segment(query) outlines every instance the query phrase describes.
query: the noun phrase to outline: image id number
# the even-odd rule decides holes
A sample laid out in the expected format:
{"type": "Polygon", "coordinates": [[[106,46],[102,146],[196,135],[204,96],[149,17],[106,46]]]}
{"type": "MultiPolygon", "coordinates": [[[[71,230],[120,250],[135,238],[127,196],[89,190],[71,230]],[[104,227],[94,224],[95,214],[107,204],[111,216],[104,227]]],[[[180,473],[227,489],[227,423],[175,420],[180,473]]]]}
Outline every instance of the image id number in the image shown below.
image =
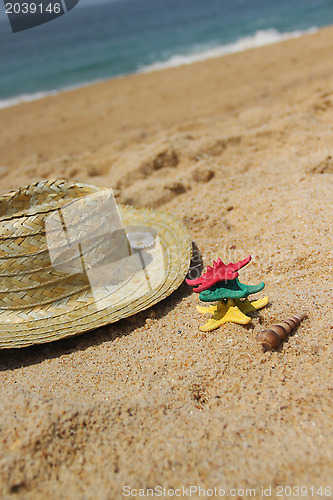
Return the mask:
{"type": "Polygon", "coordinates": [[[296,497],[301,496],[299,497],[309,496],[314,497],[312,496],[321,497],[331,497],[332,489],[329,485],[325,487],[321,486],[319,488],[302,486],[301,487],[297,486],[277,486],[276,493],[277,497],[296,497]]]}
{"type": "Polygon", "coordinates": [[[13,3],[8,1],[5,5],[6,10],[6,14],[40,14],[44,13],[55,14],[59,14],[62,10],[60,2],[54,3],[49,3],[46,7],[41,3],[29,3],[25,2],[21,4],[17,2],[13,3]]]}

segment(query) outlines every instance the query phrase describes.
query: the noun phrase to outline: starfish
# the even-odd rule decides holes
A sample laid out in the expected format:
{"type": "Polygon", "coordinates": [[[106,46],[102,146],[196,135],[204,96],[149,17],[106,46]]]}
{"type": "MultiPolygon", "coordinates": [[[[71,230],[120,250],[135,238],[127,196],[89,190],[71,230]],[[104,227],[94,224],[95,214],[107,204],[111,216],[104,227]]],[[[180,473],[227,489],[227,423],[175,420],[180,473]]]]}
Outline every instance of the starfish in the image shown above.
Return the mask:
{"type": "Polygon", "coordinates": [[[203,274],[198,278],[191,280],[187,279],[186,282],[189,286],[197,287],[193,289],[194,292],[199,293],[203,291],[208,289],[217,283],[221,281],[226,282],[236,279],[238,276],[238,270],[239,270],[250,262],[251,257],[250,255],[242,261],[235,263],[224,264],[221,259],[218,259],[217,262],[213,261],[213,267],[209,266],[207,268],[207,272],[203,274]]]}
{"type": "Polygon", "coordinates": [[[229,322],[240,324],[248,324],[251,320],[251,318],[245,314],[247,313],[255,311],[265,306],[269,300],[267,296],[263,298],[252,302],[247,299],[243,300],[229,298],[225,301],[219,300],[216,305],[212,305],[208,307],[197,306],[197,310],[202,314],[212,313],[213,317],[208,320],[203,326],[199,327],[200,330],[206,332],[215,330],[223,324],[229,322]]]}
{"type": "Polygon", "coordinates": [[[219,283],[215,285],[210,289],[205,290],[200,293],[199,299],[204,302],[213,302],[218,301],[224,299],[236,299],[245,298],[252,294],[256,293],[262,290],[265,285],[263,281],[258,285],[247,285],[239,282],[237,278],[223,283],[219,283]]]}

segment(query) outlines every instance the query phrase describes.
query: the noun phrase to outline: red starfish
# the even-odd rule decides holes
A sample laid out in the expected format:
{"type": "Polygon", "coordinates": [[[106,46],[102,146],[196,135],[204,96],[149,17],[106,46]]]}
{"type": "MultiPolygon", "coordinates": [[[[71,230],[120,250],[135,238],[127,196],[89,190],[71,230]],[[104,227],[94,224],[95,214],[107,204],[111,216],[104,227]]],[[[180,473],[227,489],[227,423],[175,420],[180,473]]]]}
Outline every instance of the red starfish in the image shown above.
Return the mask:
{"type": "Polygon", "coordinates": [[[197,293],[198,293],[211,287],[215,284],[221,281],[226,281],[235,279],[239,276],[237,271],[249,263],[251,259],[250,255],[242,261],[235,263],[230,263],[226,265],[219,259],[213,262],[213,267],[209,266],[207,267],[207,271],[198,278],[191,280],[187,279],[186,282],[189,286],[198,287],[192,290],[197,293]]]}

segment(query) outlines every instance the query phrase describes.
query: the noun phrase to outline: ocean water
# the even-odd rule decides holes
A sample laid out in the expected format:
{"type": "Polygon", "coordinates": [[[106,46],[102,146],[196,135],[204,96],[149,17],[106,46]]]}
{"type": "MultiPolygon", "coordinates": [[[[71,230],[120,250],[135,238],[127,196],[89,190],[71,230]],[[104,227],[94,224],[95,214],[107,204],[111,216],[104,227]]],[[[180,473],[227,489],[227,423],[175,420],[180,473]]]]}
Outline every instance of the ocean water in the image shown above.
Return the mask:
{"type": "Polygon", "coordinates": [[[142,71],[147,71],[183,64],[278,41],[333,23],[333,0],[122,0],[88,4],[85,0],[71,11],[53,21],[32,29],[12,34],[8,20],[2,11],[0,19],[0,108],[64,89],[81,86],[92,82],[142,71]]]}

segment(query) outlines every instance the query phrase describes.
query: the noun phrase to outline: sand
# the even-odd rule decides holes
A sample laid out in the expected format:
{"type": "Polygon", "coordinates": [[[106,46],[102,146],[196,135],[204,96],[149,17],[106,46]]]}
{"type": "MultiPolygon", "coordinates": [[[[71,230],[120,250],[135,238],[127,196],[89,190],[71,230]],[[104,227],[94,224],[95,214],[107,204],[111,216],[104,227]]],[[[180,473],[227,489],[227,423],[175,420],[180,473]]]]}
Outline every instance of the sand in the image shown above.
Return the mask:
{"type": "Polygon", "coordinates": [[[86,334],[43,346],[0,352],[1,379],[0,450],[0,498],[37,499],[104,499],[135,498],[140,491],[161,486],[184,498],[191,492],[186,487],[202,487],[190,498],[207,498],[215,487],[235,498],[297,498],[333,498],[333,380],[332,255],[333,157],[333,27],[314,34],[245,52],[163,71],[118,79],[0,111],[0,175],[2,192],[45,178],[65,178],[113,188],[119,202],[162,209],[183,220],[202,255],[205,267],[218,257],[230,262],[252,255],[252,261],[240,274],[241,281],[254,284],[264,280],[267,288],[257,296],[269,295],[270,304],[255,314],[249,326],[228,324],[211,333],[201,333],[198,328],[205,320],[195,309],[200,300],[185,283],[163,302],[131,318],[86,334]],[[303,310],[309,315],[278,349],[266,353],[254,338],[262,328],[303,310]]]}

